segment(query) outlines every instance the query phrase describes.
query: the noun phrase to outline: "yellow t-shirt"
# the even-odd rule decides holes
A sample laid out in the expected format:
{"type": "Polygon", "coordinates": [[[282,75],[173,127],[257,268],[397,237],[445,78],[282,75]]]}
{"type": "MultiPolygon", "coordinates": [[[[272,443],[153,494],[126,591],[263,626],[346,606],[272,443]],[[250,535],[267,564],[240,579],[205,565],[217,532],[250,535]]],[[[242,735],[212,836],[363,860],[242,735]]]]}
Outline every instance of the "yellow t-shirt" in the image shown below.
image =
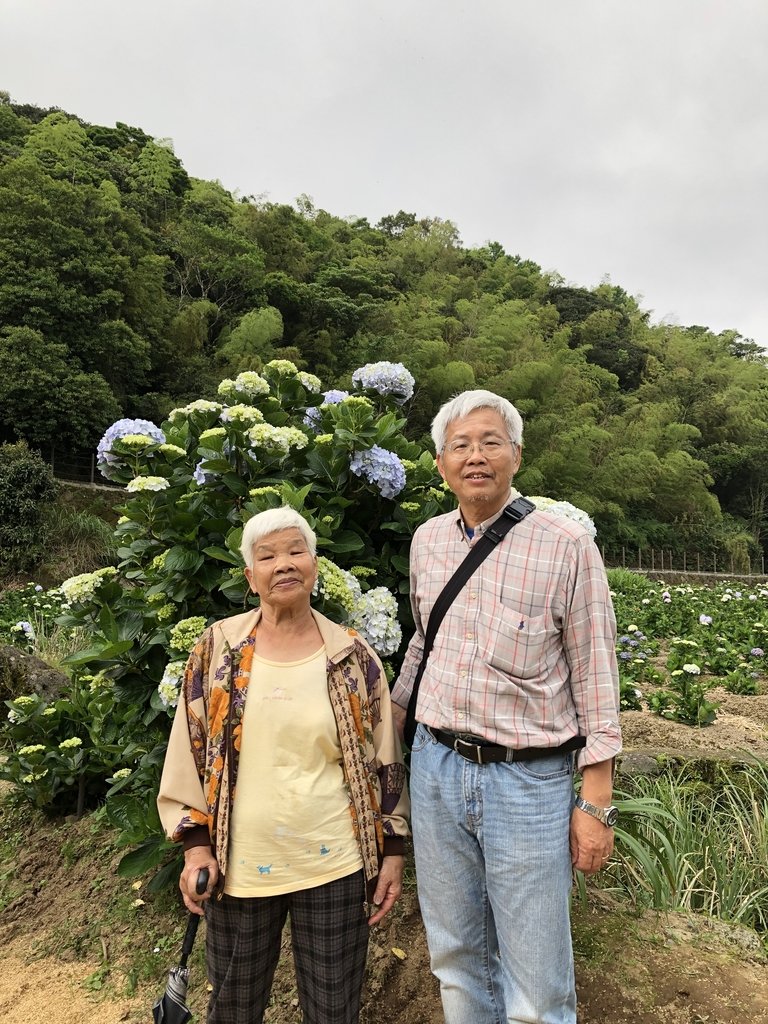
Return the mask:
{"type": "Polygon", "coordinates": [[[232,813],[225,892],[236,897],[270,896],[313,887],[348,875],[362,868],[362,859],[354,835],[347,791],[344,782],[339,738],[327,688],[325,647],[309,657],[295,662],[277,663],[254,656],[243,719],[238,774],[232,813]]]}

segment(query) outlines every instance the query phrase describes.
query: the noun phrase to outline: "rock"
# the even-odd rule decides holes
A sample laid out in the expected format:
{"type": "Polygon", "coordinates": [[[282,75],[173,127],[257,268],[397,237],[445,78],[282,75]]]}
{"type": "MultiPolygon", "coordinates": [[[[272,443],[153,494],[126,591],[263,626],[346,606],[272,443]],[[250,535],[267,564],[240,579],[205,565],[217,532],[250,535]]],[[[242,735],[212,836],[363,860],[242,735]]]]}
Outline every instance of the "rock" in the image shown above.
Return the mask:
{"type": "Polygon", "coordinates": [[[617,774],[625,776],[640,776],[655,777],[662,773],[663,767],[655,757],[641,753],[628,752],[620,754],[617,760],[617,774]]]}
{"type": "Polygon", "coordinates": [[[12,699],[22,695],[36,695],[48,700],[55,700],[70,681],[68,676],[53,668],[40,658],[26,653],[12,646],[2,646],[0,650],[0,701],[12,699]]]}

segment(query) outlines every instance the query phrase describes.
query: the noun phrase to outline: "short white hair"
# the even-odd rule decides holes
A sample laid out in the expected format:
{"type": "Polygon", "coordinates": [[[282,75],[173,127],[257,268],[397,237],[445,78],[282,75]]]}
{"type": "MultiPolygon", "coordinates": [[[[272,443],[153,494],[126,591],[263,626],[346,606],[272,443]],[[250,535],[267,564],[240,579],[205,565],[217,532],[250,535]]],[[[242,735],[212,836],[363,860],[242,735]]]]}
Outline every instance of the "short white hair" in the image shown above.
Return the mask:
{"type": "Polygon", "coordinates": [[[295,528],[299,530],[306,543],[310,554],[315,557],[318,539],[306,521],[297,511],[289,507],[285,506],[278,508],[266,510],[251,517],[244,526],[240,548],[243,559],[247,567],[252,568],[253,547],[256,543],[272,533],[295,528]]]}
{"type": "Polygon", "coordinates": [[[523,442],[523,423],[519,412],[510,401],[488,390],[479,389],[464,392],[451,399],[440,408],[431,425],[431,433],[437,454],[442,454],[445,447],[445,439],[449,425],[455,420],[463,418],[479,408],[488,408],[498,413],[504,422],[510,441],[521,447],[523,442]]]}

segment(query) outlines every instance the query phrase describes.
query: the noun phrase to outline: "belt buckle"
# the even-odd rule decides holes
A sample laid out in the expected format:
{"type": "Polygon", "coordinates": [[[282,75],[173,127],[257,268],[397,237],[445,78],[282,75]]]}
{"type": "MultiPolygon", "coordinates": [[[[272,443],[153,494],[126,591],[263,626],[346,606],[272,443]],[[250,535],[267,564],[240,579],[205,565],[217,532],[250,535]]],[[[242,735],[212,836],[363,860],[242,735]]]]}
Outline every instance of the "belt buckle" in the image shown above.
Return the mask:
{"type": "Polygon", "coordinates": [[[482,753],[482,747],[478,744],[472,744],[463,740],[458,736],[454,738],[453,751],[468,760],[481,765],[483,764],[482,753]],[[459,744],[474,751],[476,756],[472,757],[457,748],[459,744]]]}

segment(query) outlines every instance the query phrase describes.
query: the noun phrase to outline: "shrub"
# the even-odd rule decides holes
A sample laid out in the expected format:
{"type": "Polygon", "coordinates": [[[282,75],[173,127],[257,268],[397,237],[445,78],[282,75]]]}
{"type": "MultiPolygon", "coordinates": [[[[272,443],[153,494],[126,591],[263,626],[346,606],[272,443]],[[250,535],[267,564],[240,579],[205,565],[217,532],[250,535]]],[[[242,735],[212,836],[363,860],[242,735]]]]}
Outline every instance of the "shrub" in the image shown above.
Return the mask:
{"type": "Polygon", "coordinates": [[[57,487],[50,468],[41,457],[23,442],[0,445],[0,577],[27,571],[36,565],[44,554],[47,532],[44,511],[56,497],[57,487]]]}

